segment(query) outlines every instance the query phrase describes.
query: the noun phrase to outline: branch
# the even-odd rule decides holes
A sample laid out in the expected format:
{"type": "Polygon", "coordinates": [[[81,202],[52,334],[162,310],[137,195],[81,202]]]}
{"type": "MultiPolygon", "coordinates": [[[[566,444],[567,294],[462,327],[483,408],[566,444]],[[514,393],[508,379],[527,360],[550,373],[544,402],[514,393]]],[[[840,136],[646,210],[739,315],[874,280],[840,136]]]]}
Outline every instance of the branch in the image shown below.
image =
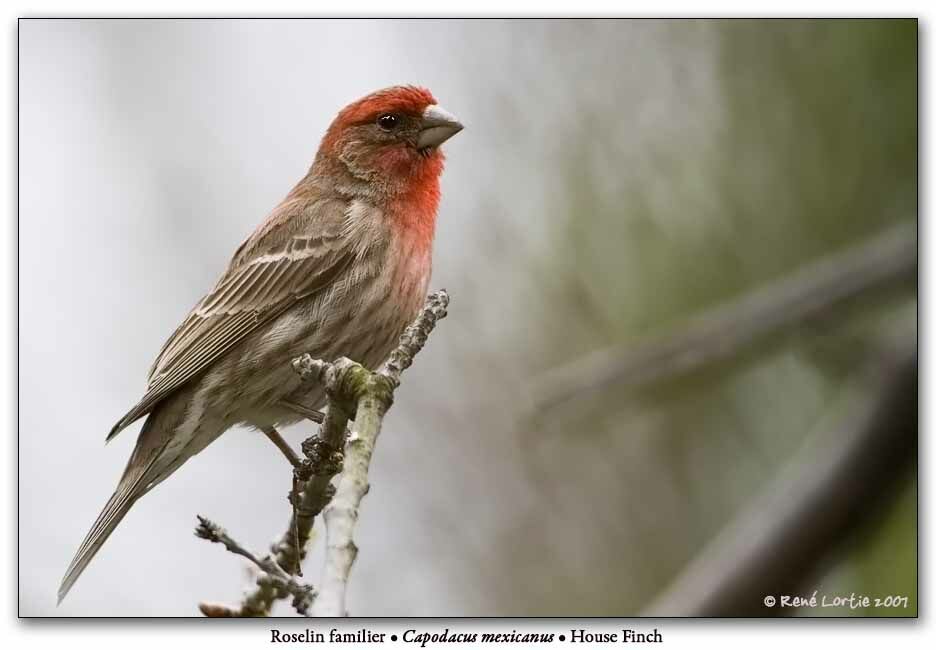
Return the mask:
{"type": "MultiPolygon", "coordinates": [[[[346,435],[349,416],[343,409],[333,404],[328,409],[318,434],[303,441],[301,448],[305,457],[301,467],[294,471],[294,487],[290,494],[290,501],[295,506],[287,529],[274,547],[278,563],[301,576],[301,563],[305,556],[305,549],[310,539],[315,519],[335,493],[331,483],[332,478],[341,471],[343,459],[342,450],[346,435]]],[[[294,369],[301,374],[301,358],[293,362],[294,369]]]]}
{"type": "MultiPolygon", "coordinates": [[[[271,556],[260,558],[242,546],[228,534],[226,530],[208,519],[198,515],[199,524],[195,532],[196,536],[214,543],[220,543],[230,552],[245,558],[257,567],[261,573],[257,583],[262,583],[271,590],[280,594],[293,596],[293,606],[301,615],[308,616],[316,595],[314,588],[310,585],[304,585],[294,580],[292,576],[285,572],[271,556]]],[[[203,614],[210,617],[240,617],[250,615],[250,610],[243,607],[237,610],[218,604],[201,603],[200,608],[203,614]]]]}
{"type": "Polygon", "coordinates": [[[449,299],[447,293],[441,291],[431,295],[419,317],[405,330],[398,345],[382,368],[375,372],[345,358],[330,363],[310,359],[307,354],[297,362],[304,367],[300,372],[304,379],[314,379],[324,385],[329,401],[329,413],[334,406],[355,412],[356,431],[345,446],[345,466],[339,480],[335,495],[324,514],[326,529],[326,559],[321,583],[322,589],[314,608],[315,616],[343,616],[347,614],[346,605],[347,582],[357,551],[353,536],[361,502],[369,489],[368,471],[384,415],[392,404],[394,391],[399,386],[401,373],[411,365],[414,357],[422,348],[438,320],[445,317],[449,299]]]}
{"type": "Polygon", "coordinates": [[[736,301],[714,308],[693,318],[676,332],[653,340],[638,347],[616,346],[596,352],[546,373],[537,381],[533,389],[533,410],[538,416],[612,384],[620,390],[632,389],[690,372],[712,363],[730,358],[768,336],[788,327],[821,317],[851,299],[870,291],[915,277],[917,266],[917,240],[915,227],[897,226],[868,243],[829,257],[736,301]]]}
{"type": "Polygon", "coordinates": [[[862,388],[846,406],[847,416],[833,429],[824,433],[818,449],[811,445],[805,446],[786,470],[741,515],[710,542],[642,615],[646,616],[735,617],[780,615],[786,612],[779,607],[764,607],[764,597],[795,594],[830,551],[870,519],[875,510],[872,506],[894,493],[913,466],[917,450],[917,358],[915,341],[907,341],[900,349],[887,351],[868,367],[860,384],[862,388]]]}
{"type": "MultiPolygon", "coordinates": [[[[317,434],[310,437],[303,442],[301,447],[305,457],[300,466],[294,470],[293,485],[288,497],[293,509],[287,529],[270,548],[274,557],[270,559],[288,575],[302,575],[301,567],[312,532],[315,519],[335,493],[330,480],[341,471],[343,457],[341,452],[347,428],[348,415],[334,403],[329,408],[317,434]]],[[[219,605],[200,604],[201,611],[207,616],[228,616],[261,617],[270,616],[274,601],[289,595],[269,580],[258,579],[256,588],[246,594],[240,608],[234,609],[219,605]]],[[[302,375],[302,359],[296,359],[293,364],[295,370],[302,375]]]]}

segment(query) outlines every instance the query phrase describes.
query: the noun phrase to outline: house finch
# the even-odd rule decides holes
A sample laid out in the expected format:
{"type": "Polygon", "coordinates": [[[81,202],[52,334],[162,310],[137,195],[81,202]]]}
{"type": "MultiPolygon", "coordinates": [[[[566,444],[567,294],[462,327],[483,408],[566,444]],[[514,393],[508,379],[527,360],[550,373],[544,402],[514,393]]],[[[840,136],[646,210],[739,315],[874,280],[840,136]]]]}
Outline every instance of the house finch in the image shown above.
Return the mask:
{"type": "Polygon", "coordinates": [[[241,422],[273,434],[276,427],[293,424],[324,403],[324,393],[302,387],[289,362],[304,352],[329,361],[344,355],[373,368],[387,357],[407,324],[415,317],[426,296],[444,156],[438,147],[464,127],[440,106],[427,89],[403,85],[378,91],[344,107],[327,130],[309,172],[237,250],[215,287],[200,301],[164,345],[150,372],[146,395],[111,429],[108,440],[139,418],[148,415],[118,486],[79,548],[64,577],[58,593],[59,602],[135,502],[229,428],[241,422]]]}

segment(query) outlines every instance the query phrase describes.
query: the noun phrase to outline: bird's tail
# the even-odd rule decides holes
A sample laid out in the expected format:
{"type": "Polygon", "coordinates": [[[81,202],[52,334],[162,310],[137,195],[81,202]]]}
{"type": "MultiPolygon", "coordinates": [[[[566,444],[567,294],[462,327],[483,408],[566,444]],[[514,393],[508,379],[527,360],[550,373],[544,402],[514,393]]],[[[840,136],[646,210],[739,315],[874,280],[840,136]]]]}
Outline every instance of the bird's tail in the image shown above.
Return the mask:
{"type": "MultiPolygon", "coordinates": [[[[148,454],[149,458],[141,462],[137,453],[134,453],[117,487],[83,541],[67,570],[59,588],[57,602],[60,604],[76,581],[104,543],[123,519],[133,505],[148,489],[148,485],[151,474],[150,470],[159,457],[159,453],[148,454]]],[[[152,421],[150,417],[141,433],[141,440],[152,421]]]]}

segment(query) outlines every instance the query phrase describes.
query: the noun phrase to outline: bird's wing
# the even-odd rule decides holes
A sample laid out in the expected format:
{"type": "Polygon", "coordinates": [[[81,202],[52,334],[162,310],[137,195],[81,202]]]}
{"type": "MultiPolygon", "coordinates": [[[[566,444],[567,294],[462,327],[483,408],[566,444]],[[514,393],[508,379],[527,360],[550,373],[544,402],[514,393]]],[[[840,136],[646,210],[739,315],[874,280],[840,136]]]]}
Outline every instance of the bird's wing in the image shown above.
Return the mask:
{"type": "Polygon", "coordinates": [[[228,269],[211,292],[200,301],[163,347],[150,372],[148,390],[139,403],[116,424],[108,435],[109,440],[127,426],[150,411],[162,400],[197,375],[257,328],[275,318],[298,301],[332,285],[348,266],[355,255],[344,234],[345,203],[335,201],[329,203],[317,202],[310,214],[295,214],[295,207],[286,206],[273,214],[267,222],[238,249],[228,269]],[[297,219],[305,219],[307,227],[298,229],[312,235],[289,231],[297,219]]]}

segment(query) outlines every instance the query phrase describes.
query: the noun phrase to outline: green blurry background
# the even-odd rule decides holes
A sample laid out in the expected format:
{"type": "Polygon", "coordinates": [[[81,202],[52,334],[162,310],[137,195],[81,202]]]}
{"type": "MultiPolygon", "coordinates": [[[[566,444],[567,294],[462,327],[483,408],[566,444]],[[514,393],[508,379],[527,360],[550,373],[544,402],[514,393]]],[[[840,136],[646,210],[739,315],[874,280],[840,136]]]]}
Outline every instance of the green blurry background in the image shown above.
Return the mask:
{"type": "MultiPolygon", "coordinates": [[[[718,116],[696,142],[664,133],[652,137],[637,172],[616,168],[617,146],[587,115],[567,134],[568,164],[551,189],[560,198],[544,217],[553,225],[551,244],[539,261],[537,281],[548,298],[539,305],[541,322],[553,326],[528,354],[545,368],[603,347],[671,329],[706,307],[736,297],[801,265],[903,221],[916,220],[917,182],[917,27],[914,21],[739,21],[668,23],[664,38],[690,44],[704,35],[715,43],[718,116]],[[597,182],[606,175],[622,182],[597,182]]],[[[525,580],[550,580],[558,589],[543,590],[539,609],[554,614],[611,614],[635,611],[776,473],[820,421],[864,358],[845,342],[840,349],[817,349],[809,331],[741,359],[636,397],[610,388],[571,415],[549,413],[560,420],[523,458],[525,467],[574,513],[556,525],[573,525],[589,543],[583,545],[589,578],[583,581],[576,565],[565,575],[550,574],[522,542],[543,525],[534,518],[505,537],[525,580]],[[557,473],[569,479],[556,485],[557,473]]],[[[801,615],[916,615],[917,563],[916,483],[908,483],[883,520],[869,528],[799,593],[910,594],[908,610],[801,609],[801,615]]],[[[916,321],[915,292],[905,291],[873,298],[906,327],[916,321]]],[[[873,310],[869,308],[825,327],[824,340],[846,334],[873,310]]],[[[608,107],[629,101],[623,93],[608,99],[608,107]]],[[[611,71],[597,75],[613,89],[611,71]]]]}

